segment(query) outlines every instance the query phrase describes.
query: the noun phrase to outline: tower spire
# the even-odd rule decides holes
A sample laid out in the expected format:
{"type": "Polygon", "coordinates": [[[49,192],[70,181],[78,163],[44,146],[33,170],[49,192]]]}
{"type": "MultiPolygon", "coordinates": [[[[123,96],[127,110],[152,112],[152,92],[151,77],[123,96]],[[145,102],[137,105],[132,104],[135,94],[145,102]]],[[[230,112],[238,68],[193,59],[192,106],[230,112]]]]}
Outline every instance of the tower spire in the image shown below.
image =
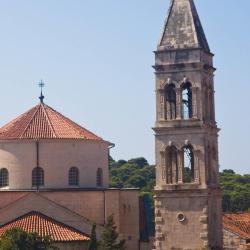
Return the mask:
{"type": "Polygon", "coordinates": [[[164,29],[158,45],[158,49],[164,50],[165,49],[172,49],[199,48],[203,49],[207,52],[211,52],[201,23],[193,0],[172,0],[169,9],[167,18],[165,22],[164,29]]]}
{"type": "Polygon", "coordinates": [[[43,103],[44,98],[45,98],[43,94],[43,89],[45,85],[46,84],[42,81],[44,80],[40,80],[39,84],[38,82],[38,86],[39,86],[41,90],[40,97],[39,98],[41,103],[43,103]]]}

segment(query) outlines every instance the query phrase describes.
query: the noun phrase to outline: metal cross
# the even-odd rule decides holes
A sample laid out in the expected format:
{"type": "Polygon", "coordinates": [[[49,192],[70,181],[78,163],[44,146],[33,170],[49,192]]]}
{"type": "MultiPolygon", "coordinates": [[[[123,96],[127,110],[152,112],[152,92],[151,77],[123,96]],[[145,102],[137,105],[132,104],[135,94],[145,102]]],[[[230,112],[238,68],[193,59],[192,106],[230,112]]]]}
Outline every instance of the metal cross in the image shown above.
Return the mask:
{"type": "Polygon", "coordinates": [[[42,79],[38,84],[39,88],[40,86],[41,92],[40,97],[39,98],[41,102],[42,103],[43,103],[44,97],[43,93],[43,89],[45,85],[45,84],[42,79]]]}

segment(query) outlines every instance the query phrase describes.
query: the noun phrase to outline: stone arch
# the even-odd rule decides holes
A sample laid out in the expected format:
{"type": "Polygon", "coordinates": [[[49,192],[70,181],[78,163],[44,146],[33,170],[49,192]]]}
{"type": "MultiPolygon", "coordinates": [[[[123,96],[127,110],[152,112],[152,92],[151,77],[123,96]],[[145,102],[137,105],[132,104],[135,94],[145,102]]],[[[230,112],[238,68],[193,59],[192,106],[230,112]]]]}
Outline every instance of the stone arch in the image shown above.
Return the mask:
{"type": "Polygon", "coordinates": [[[191,119],[193,116],[193,91],[192,86],[194,85],[190,82],[192,81],[186,81],[181,84],[181,103],[182,109],[181,107],[182,113],[182,119],[186,119],[184,120],[191,119]]]}
{"type": "Polygon", "coordinates": [[[164,92],[165,112],[165,116],[166,120],[172,120],[176,119],[176,105],[177,107],[176,98],[177,100],[176,93],[176,88],[175,84],[171,83],[165,85],[164,92]]]}
{"type": "Polygon", "coordinates": [[[103,169],[102,168],[98,168],[96,174],[96,183],[97,187],[102,187],[103,185],[103,169]]]}
{"type": "Polygon", "coordinates": [[[44,184],[44,172],[43,168],[39,167],[35,167],[32,171],[32,186],[34,187],[43,186],[44,184]]]}
{"type": "Polygon", "coordinates": [[[166,147],[165,154],[166,176],[166,180],[167,184],[174,184],[178,182],[178,149],[173,145],[166,147]]]}
{"type": "Polygon", "coordinates": [[[186,183],[191,183],[195,182],[195,158],[194,147],[190,144],[186,144],[186,145],[182,147],[182,156],[183,174],[183,182],[186,183]]]}
{"type": "Polygon", "coordinates": [[[79,184],[79,170],[78,168],[74,166],[75,167],[71,167],[69,170],[68,176],[69,186],[78,186],[79,184]]]}
{"type": "Polygon", "coordinates": [[[4,168],[0,169],[0,188],[8,187],[9,185],[9,174],[8,169],[4,168]]]}

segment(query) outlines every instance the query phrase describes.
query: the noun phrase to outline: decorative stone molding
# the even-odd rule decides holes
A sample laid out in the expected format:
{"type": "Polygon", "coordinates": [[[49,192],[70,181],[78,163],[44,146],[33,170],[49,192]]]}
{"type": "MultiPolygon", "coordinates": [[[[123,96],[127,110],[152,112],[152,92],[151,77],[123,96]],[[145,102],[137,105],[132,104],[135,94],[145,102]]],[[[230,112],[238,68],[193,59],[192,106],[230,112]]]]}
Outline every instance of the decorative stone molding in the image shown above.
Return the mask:
{"type": "Polygon", "coordinates": [[[162,233],[157,232],[156,235],[156,239],[160,240],[164,238],[164,234],[162,233]]]}
{"type": "Polygon", "coordinates": [[[200,233],[200,238],[203,239],[207,239],[208,237],[208,233],[200,233]]]}
{"type": "Polygon", "coordinates": [[[162,206],[162,202],[158,200],[155,201],[155,206],[156,208],[160,208],[162,206]]]}
{"type": "Polygon", "coordinates": [[[163,223],[163,218],[161,217],[155,217],[155,222],[158,223],[163,223]]]}
{"type": "Polygon", "coordinates": [[[160,225],[156,225],[155,228],[156,232],[161,232],[161,226],[160,225]]]}
{"type": "Polygon", "coordinates": [[[206,215],[202,215],[204,216],[200,216],[200,222],[203,223],[207,223],[208,219],[208,216],[206,215]]]}

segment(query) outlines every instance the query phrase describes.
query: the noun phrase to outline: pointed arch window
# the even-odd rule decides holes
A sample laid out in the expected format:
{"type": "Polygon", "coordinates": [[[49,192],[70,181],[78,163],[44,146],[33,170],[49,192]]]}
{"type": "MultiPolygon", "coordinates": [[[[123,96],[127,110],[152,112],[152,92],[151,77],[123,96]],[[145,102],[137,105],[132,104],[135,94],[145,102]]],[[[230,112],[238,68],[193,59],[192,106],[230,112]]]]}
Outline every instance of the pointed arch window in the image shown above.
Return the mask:
{"type": "Polygon", "coordinates": [[[9,174],[7,169],[6,168],[2,168],[0,171],[0,188],[9,186],[9,174]]]}
{"type": "Polygon", "coordinates": [[[71,167],[69,171],[69,185],[72,186],[78,186],[79,184],[79,171],[77,167],[71,167]]]}
{"type": "Polygon", "coordinates": [[[43,186],[44,184],[44,171],[41,167],[37,167],[33,169],[32,172],[32,185],[33,187],[38,186],[43,186]]]}
{"type": "Polygon", "coordinates": [[[177,153],[177,149],[173,146],[166,148],[166,176],[167,184],[173,184],[178,182],[178,168],[177,153]]]}
{"type": "Polygon", "coordinates": [[[186,183],[190,183],[194,182],[194,151],[192,146],[190,145],[183,147],[183,169],[184,167],[183,174],[183,182],[186,183]]]}
{"type": "Polygon", "coordinates": [[[103,172],[102,168],[98,168],[97,170],[96,179],[96,183],[98,187],[102,187],[103,185],[103,172]]]}
{"type": "Polygon", "coordinates": [[[174,84],[167,84],[164,90],[165,102],[165,117],[167,120],[171,120],[176,119],[176,89],[174,84]]]}
{"type": "Polygon", "coordinates": [[[185,119],[189,119],[193,117],[192,97],[192,87],[190,82],[187,82],[183,84],[182,89],[182,118],[185,119]]]}

